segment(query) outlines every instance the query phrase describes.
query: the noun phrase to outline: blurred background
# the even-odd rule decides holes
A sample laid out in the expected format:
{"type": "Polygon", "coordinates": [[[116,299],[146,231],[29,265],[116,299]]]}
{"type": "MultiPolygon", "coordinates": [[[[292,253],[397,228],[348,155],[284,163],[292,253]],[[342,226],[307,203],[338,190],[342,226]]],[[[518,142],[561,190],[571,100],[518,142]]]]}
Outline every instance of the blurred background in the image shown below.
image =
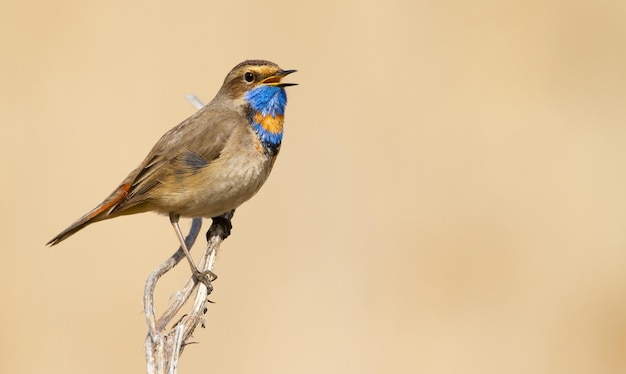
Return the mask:
{"type": "MultiPolygon", "coordinates": [[[[133,373],[145,371],[143,345],[146,329],[142,308],[143,283],[150,272],[178,246],[167,217],[146,213],[95,224],[51,250],[43,244],[108,195],[143,158],[162,134],[195,111],[183,96],[191,92],[209,102],[234,64],[249,58],[267,59],[299,72],[289,79],[301,85],[289,88],[285,141],[271,177],[259,194],[236,212],[232,236],[223,244],[215,271],[219,275],[205,324],[183,355],[180,373],[626,373],[626,3],[622,1],[318,1],[314,2],[112,1],[31,1],[1,3],[0,160],[2,173],[0,282],[3,296],[0,373],[133,373]]],[[[160,308],[190,274],[184,263],[159,286],[160,308]]]]}

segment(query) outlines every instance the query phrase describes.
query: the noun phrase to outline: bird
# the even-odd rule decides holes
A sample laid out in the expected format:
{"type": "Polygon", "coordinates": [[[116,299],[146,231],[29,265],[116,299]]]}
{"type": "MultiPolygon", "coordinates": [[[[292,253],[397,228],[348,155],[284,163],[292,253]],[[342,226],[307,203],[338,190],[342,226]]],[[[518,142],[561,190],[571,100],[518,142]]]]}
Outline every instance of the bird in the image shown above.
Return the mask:
{"type": "Polygon", "coordinates": [[[285,88],[298,84],[281,82],[283,78],[297,70],[283,70],[275,63],[264,60],[247,60],[238,64],[227,74],[221,87],[213,99],[198,111],[164,134],[153,147],[141,164],[132,171],[107,198],[49,241],[47,245],[54,246],[92,223],[132,214],[150,212],[167,215],[188,261],[195,279],[205,283],[210,282],[207,275],[199,271],[190,255],[178,223],[180,217],[195,218],[220,218],[227,221],[230,230],[230,219],[234,210],[257,193],[269,176],[281,147],[287,98],[285,88]]]}

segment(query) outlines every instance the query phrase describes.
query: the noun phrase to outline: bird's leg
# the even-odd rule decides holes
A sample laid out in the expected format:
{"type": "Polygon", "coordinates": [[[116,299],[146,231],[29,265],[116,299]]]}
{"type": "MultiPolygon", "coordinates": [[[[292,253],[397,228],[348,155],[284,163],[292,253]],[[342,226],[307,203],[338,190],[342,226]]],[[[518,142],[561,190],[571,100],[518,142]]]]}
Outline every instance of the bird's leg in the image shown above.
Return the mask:
{"type": "Polygon", "coordinates": [[[179,219],[179,214],[170,213],[170,221],[175,231],[181,246],[191,268],[194,280],[198,282],[202,282],[206,286],[208,291],[212,291],[212,287],[211,282],[217,278],[213,273],[209,271],[206,273],[200,271],[195,264],[186,245],[183,235],[178,223],[179,219]]]}
{"type": "Polygon", "coordinates": [[[219,216],[212,218],[212,224],[206,234],[207,243],[212,235],[219,235],[222,240],[226,239],[230,234],[232,227],[232,223],[231,221],[235,211],[235,208],[219,216]]]}

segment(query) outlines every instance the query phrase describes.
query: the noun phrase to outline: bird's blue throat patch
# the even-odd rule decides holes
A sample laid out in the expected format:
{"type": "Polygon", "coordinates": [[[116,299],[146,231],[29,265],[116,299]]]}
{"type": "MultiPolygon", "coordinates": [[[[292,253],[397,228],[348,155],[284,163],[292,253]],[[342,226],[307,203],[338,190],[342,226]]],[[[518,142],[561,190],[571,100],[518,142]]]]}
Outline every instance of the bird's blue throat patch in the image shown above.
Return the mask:
{"type": "Polygon", "coordinates": [[[262,85],[246,92],[244,98],[249,104],[248,116],[252,127],[258,135],[261,144],[266,153],[273,155],[278,152],[283,136],[283,130],[284,114],[287,98],[284,88],[274,86],[262,85]]]}

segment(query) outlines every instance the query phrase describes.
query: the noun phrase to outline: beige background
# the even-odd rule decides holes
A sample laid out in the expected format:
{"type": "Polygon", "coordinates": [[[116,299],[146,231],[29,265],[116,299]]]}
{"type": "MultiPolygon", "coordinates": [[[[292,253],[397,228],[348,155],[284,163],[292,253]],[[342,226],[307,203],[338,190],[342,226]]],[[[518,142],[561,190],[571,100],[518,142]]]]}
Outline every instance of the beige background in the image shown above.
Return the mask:
{"type": "MultiPolygon", "coordinates": [[[[147,213],[93,225],[53,250],[43,246],[46,241],[104,198],[164,133],[194,111],[182,96],[190,91],[209,101],[233,65],[247,58],[265,58],[300,71],[290,79],[301,84],[289,89],[285,143],[271,178],[259,194],[236,212],[233,235],[222,247],[216,271],[219,275],[205,329],[194,334],[199,343],[184,352],[181,373],[625,373],[626,369],[626,5],[625,1],[497,1],[271,2],[37,1],[1,3],[0,155],[2,175],[0,284],[2,288],[0,366],[1,373],[135,373],[144,371],[143,342],[145,330],[141,301],[144,279],[177,246],[167,218],[147,213]]],[[[161,306],[189,274],[185,264],[160,287],[161,306]]]]}

